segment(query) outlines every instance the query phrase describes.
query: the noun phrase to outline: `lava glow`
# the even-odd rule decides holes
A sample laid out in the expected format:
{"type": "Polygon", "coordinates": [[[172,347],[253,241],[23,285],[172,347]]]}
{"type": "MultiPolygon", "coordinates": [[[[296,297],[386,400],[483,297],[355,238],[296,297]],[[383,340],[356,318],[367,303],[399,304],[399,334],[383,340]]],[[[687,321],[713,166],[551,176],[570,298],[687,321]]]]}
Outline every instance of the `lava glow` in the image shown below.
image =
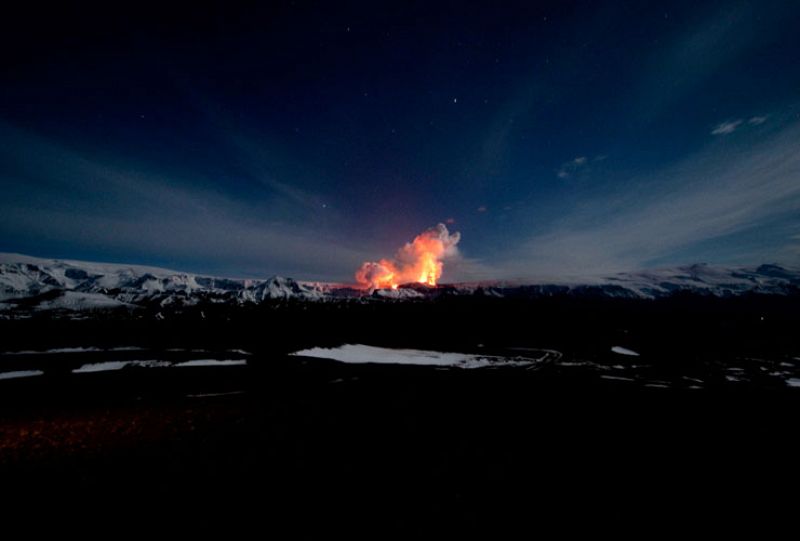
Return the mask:
{"type": "Polygon", "coordinates": [[[355,275],[357,282],[367,288],[378,289],[397,288],[400,284],[416,282],[432,286],[436,285],[443,271],[443,260],[458,255],[457,245],[461,237],[458,232],[450,234],[446,226],[440,223],[436,226],[425,231],[400,249],[393,260],[383,259],[378,262],[364,262],[355,275]]]}

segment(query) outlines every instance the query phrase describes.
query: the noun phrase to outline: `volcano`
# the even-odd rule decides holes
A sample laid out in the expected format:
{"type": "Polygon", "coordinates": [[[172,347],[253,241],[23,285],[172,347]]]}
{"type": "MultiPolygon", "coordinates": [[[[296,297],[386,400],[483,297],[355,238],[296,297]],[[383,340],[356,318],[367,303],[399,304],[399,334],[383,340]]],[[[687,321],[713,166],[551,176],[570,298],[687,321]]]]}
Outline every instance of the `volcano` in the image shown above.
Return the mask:
{"type": "Polygon", "coordinates": [[[460,240],[460,232],[450,233],[444,224],[440,223],[418,235],[411,242],[407,243],[398,251],[393,259],[382,259],[377,262],[364,262],[355,275],[356,280],[363,288],[372,290],[387,288],[396,289],[402,284],[414,282],[435,287],[442,275],[444,261],[458,257],[457,245],[460,240]]]}

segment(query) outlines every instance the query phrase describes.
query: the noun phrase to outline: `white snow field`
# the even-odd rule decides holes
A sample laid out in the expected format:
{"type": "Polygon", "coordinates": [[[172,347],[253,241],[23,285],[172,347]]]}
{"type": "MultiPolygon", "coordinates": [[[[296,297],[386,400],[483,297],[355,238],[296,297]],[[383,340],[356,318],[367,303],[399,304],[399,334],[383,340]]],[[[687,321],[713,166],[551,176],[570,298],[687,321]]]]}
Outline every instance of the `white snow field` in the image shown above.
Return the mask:
{"type": "Polygon", "coordinates": [[[356,364],[364,364],[369,363],[426,366],[453,367],[467,369],[508,366],[533,366],[549,354],[543,350],[541,358],[515,356],[509,357],[410,349],[397,349],[378,347],[359,344],[347,344],[336,348],[325,348],[317,347],[295,352],[290,355],[336,360],[340,362],[356,364]]]}

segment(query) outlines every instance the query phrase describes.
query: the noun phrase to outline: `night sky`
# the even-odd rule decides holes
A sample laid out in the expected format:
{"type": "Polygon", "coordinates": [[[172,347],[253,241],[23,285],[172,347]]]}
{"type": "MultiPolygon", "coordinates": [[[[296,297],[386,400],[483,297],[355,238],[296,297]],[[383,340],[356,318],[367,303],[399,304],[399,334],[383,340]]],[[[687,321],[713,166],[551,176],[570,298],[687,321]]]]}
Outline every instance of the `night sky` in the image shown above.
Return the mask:
{"type": "Polygon", "coordinates": [[[794,2],[487,2],[313,3],[298,1],[204,8],[197,4],[166,9],[113,3],[106,11],[75,6],[2,12],[0,37],[0,251],[47,257],[144,264],[245,278],[281,274],[303,279],[350,281],[361,262],[391,256],[404,242],[441,221],[461,234],[461,258],[445,266],[444,281],[582,274],[701,262],[737,264],[800,263],[800,3],[794,2]]]}

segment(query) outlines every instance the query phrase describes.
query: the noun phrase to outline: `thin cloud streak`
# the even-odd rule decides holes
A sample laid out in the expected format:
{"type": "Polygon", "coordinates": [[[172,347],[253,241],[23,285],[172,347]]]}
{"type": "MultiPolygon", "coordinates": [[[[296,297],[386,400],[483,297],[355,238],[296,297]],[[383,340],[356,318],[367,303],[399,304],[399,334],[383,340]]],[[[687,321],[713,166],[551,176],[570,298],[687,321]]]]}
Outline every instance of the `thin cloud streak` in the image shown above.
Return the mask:
{"type": "Polygon", "coordinates": [[[679,257],[681,252],[696,244],[757,227],[765,221],[791,217],[800,210],[800,155],[797,144],[800,139],[800,122],[785,128],[771,137],[746,149],[725,147],[726,139],[660,174],[645,179],[603,200],[594,200],[543,232],[527,240],[498,266],[498,272],[510,278],[519,278],[545,273],[574,272],[609,272],[647,266],[658,259],[679,257]]]}
{"type": "Polygon", "coordinates": [[[712,135],[727,135],[732,133],[744,122],[740,119],[735,120],[723,122],[716,126],[711,132],[712,135]]]}
{"type": "Polygon", "coordinates": [[[761,30],[768,27],[767,22],[776,16],[769,12],[763,13],[748,3],[738,2],[731,5],[727,5],[696,20],[684,31],[674,37],[665,47],[657,49],[651,58],[639,92],[643,99],[638,105],[639,115],[652,120],[668,109],[670,105],[685,98],[721,70],[735,61],[737,57],[765,35],[761,30]]]}
{"type": "Polygon", "coordinates": [[[561,179],[566,179],[583,170],[587,163],[587,158],[584,156],[579,156],[571,160],[562,164],[557,173],[557,177],[561,179]]]}
{"type": "Polygon", "coordinates": [[[1,155],[9,169],[0,178],[5,195],[0,204],[0,231],[6,239],[44,238],[67,247],[103,252],[136,254],[168,260],[191,259],[204,265],[265,275],[276,273],[292,274],[300,278],[351,280],[352,269],[369,256],[371,251],[352,247],[335,238],[336,231],[326,232],[314,227],[311,218],[293,223],[269,215],[269,201],[244,201],[226,196],[216,191],[150,173],[140,167],[89,160],[76,152],[45,139],[0,122],[1,155]]]}

